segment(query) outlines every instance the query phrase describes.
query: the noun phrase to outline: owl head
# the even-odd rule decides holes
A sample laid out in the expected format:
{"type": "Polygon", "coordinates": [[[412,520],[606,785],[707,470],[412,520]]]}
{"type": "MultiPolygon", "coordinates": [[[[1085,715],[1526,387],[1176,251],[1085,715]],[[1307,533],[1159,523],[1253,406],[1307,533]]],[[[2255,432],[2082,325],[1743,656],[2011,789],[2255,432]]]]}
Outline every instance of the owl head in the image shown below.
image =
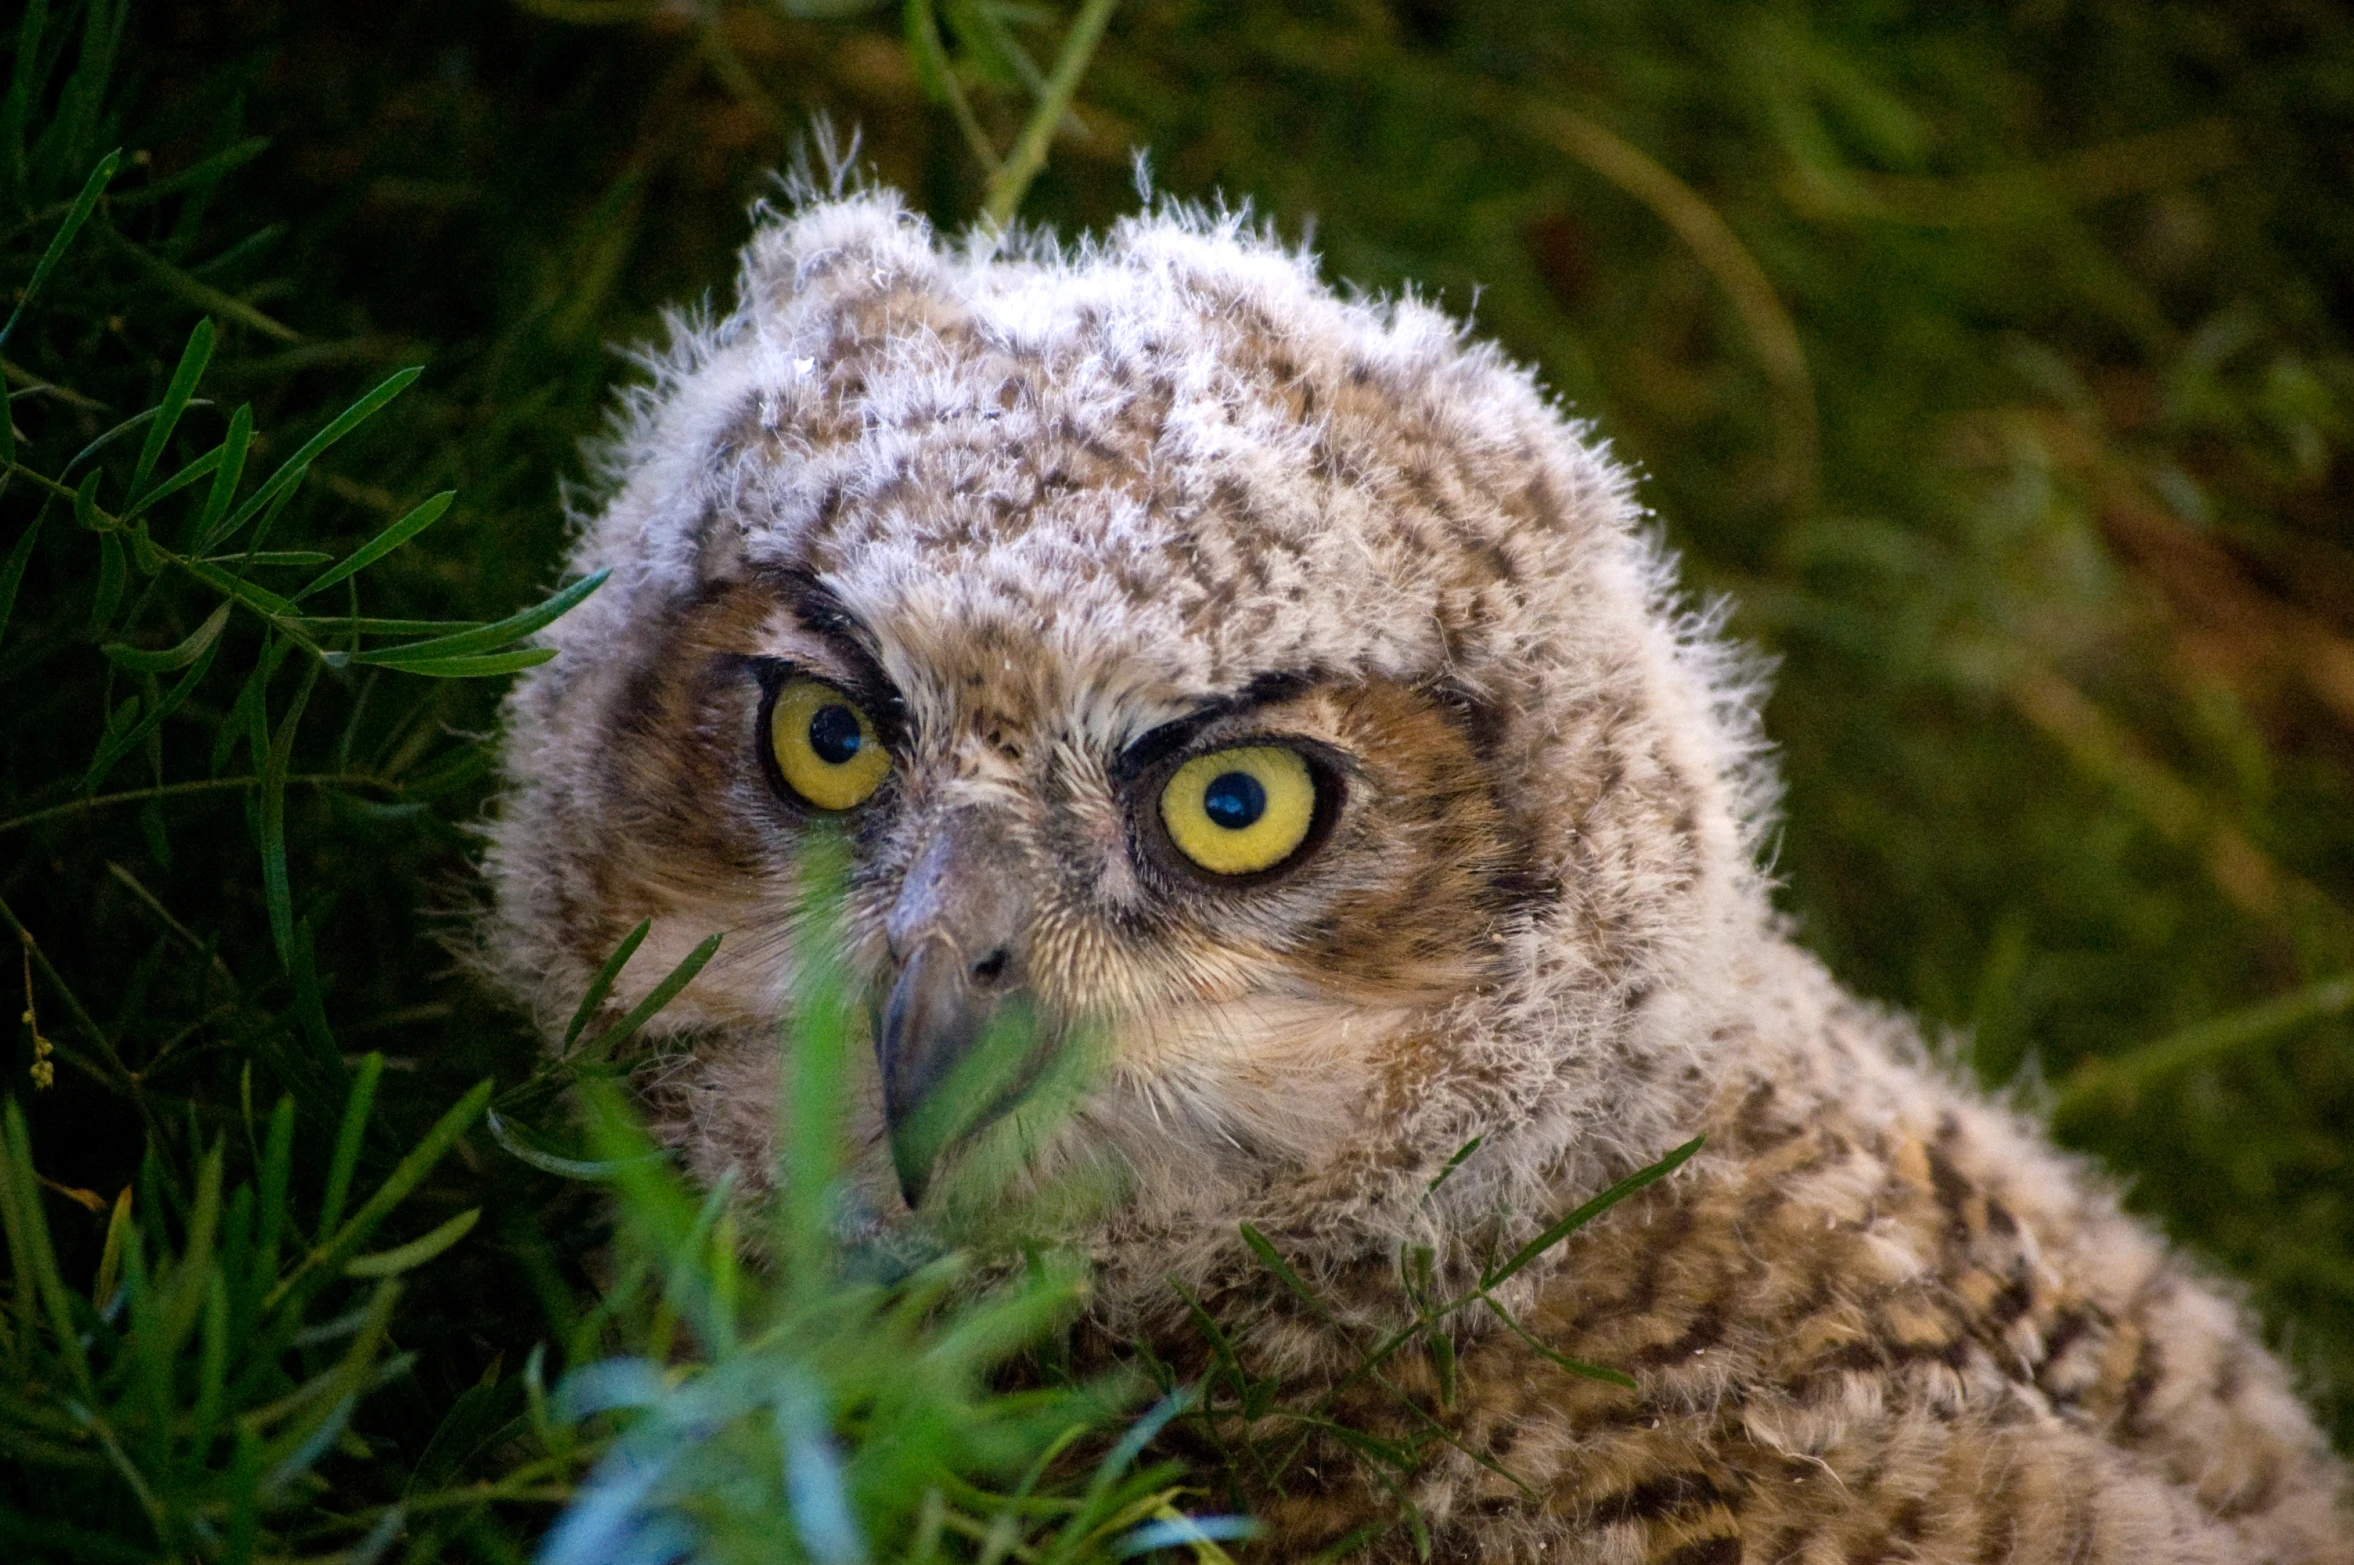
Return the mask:
{"type": "Polygon", "coordinates": [[[1470,1213],[1674,1143],[1709,1091],[1703,1015],[1731,950],[1766,927],[1752,841],[1765,801],[1747,682],[1703,621],[1681,610],[1619,467],[1507,360],[1423,303],[1339,297],[1312,264],[1234,215],[1162,209],[1080,245],[945,245],[885,192],[763,216],[725,319],[680,322],[619,421],[604,500],[583,520],[570,565],[611,579],[545,636],[557,658],[523,677],[509,701],[504,798],[490,853],[497,961],[509,984],[554,1024],[628,929],[653,921],[615,996],[626,1005],[710,933],[721,949],[663,1017],[662,1059],[646,1076],[662,1129],[704,1176],[769,1166],[780,1018],[794,1002],[804,844],[821,829],[849,843],[848,960],[875,1003],[872,1066],[858,1132],[877,1211],[920,1197],[926,1175],[894,1140],[994,1011],[1017,995],[1052,1026],[1085,1018],[1104,1061],[1062,1150],[1119,1169],[1125,1194],[1093,1242],[1157,1276],[1231,1238],[1237,1218],[1338,1243],[1470,1213]],[[1430,1180],[1476,1137],[1434,1220],[1430,1180]]]}

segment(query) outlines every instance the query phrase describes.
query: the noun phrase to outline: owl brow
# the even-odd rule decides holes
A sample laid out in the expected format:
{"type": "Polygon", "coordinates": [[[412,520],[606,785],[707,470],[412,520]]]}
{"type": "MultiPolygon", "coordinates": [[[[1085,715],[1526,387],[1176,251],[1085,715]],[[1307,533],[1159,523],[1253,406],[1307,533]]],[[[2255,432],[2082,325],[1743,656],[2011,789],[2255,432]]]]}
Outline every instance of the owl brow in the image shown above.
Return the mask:
{"type": "Polygon", "coordinates": [[[778,597],[805,629],[856,654],[862,661],[874,662],[865,627],[832,590],[811,573],[795,569],[775,569],[762,573],[761,583],[778,597]]]}
{"type": "Polygon", "coordinates": [[[1152,729],[1126,746],[1114,767],[1120,780],[1130,778],[1189,745],[1203,730],[1220,721],[1298,697],[1319,682],[1315,674],[1303,672],[1270,672],[1257,675],[1236,693],[1215,699],[1190,714],[1152,729]]]}
{"type": "MultiPolygon", "coordinates": [[[[904,703],[883,671],[865,627],[830,588],[810,574],[796,570],[773,570],[762,574],[763,585],[775,594],[804,630],[821,640],[853,675],[850,692],[866,705],[871,716],[898,722],[904,721],[904,703]]],[[[774,664],[779,660],[763,659],[761,663],[774,664]]]]}

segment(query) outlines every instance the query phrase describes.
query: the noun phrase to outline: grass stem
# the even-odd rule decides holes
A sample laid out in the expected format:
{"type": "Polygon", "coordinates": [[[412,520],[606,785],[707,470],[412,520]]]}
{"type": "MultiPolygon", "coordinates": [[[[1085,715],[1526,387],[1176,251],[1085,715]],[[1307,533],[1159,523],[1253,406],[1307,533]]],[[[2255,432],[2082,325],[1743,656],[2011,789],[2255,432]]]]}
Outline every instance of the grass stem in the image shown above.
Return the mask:
{"type": "MultiPolygon", "coordinates": [[[[71,801],[0,821],[0,835],[43,823],[129,803],[209,793],[242,791],[259,785],[261,777],[249,775],[239,777],[196,780],[106,794],[71,801]]],[[[367,774],[347,773],[292,774],[284,779],[285,786],[373,788],[397,797],[402,791],[398,785],[367,774]]]]}
{"type": "Polygon", "coordinates": [[[1080,82],[1104,32],[1116,0],[1085,0],[1065,39],[1040,98],[1003,163],[989,177],[983,211],[984,222],[1001,231],[1009,226],[1027,190],[1044,164],[1051,137],[1069,110],[1080,82]]]}

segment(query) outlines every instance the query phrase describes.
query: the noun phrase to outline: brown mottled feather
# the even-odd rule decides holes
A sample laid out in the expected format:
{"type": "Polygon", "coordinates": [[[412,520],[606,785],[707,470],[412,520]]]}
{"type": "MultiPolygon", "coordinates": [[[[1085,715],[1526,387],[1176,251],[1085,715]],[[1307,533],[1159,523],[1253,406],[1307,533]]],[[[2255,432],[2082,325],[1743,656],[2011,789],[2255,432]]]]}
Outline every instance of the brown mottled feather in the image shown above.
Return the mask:
{"type": "MultiPolygon", "coordinates": [[[[1346,301],[1241,220],[1163,211],[1077,249],[945,250],[886,193],[808,204],[755,235],[733,314],[680,332],[615,436],[607,498],[583,521],[572,564],[614,577],[544,638],[559,653],[511,696],[490,963],[553,1032],[624,930],[654,920],[613,1001],[625,1007],[710,932],[721,951],[665,1015],[638,1077],[661,1130],[701,1176],[761,1184],[774,1154],[775,1026],[794,989],[804,812],[769,785],[758,669],[797,667],[891,712],[891,778],[851,816],[850,961],[878,985],[892,969],[884,926],[913,868],[953,822],[983,821],[1034,997],[1048,1014],[1099,1020],[1107,1075],[1036,1172],[1098,1169],[1124,1192],[1068,1235],[1096,1261],[1092,1352],[1146,1339],[1165,1362],[1209,1367],[1175,1283],[1217,1315],[1278,1398],[1423,1455],[1396,1495],[1345,1438],[1315,1433],[1280,1478],[1241,1466],[1271,1559],[1298,1560],[1352,1538],[1368,1558],[1409,1558],[1401,1496],[1427,1521],[1435,1559],[1704,1565],[1910,1561],[2354,1565],[2343,1470],[2239,1307],[2021,1120],[1945,1077],[1912,1027],[1852,1001],[1785,938],[1755,863],[1772,790],[1745,665],[1679,602],[1620,470],[1519,371],[1421,304],[1346,301]],[[1201,744],[1314,745],[1345,777],[1319,845],[1279,876],[1221,887],[1158,849],[1129,747],[1183,719],[1201,744]],[[1456,1315],[1456,1396],[1422,1346],[1352,1379],[1363,1352],[1410,1317],[1401,1258],[1428,1250],[1441,1286],[1458,1289],[1577,1200],[1700,1132],[1707,1150],[1496,1291],[1535,1342],[1633,1375],[1633,1391],[1569,1372],[1481,1308],[1456,1315]],[[1237,1240],[1242,1223],[1267,1233],[1326,1303],[1306,1309],[1237,1240]]],[[[860,1111],[862,1222],[904,1222],[869,1079],[860,1111]]]]}

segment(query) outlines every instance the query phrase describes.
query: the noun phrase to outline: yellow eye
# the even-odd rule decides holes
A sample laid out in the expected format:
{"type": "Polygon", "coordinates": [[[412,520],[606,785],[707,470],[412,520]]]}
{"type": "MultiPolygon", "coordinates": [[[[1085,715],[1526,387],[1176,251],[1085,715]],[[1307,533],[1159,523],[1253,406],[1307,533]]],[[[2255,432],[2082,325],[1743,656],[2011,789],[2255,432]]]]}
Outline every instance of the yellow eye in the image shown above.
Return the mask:
{"type": "Polygon", "coordinates": [[[1276,746],[1248,746],[1218,751],[1188,760],[1171,775],[1160,800],[1162,818],[1172,842],[1194,863],[1218,875],[1243,875],[1275,867],[1294,853],[1309,834],[1316,813],[1316,784],[1306,761],[1293,749],[1276,746]]]}
{"type": "Polygon", "coordinates": [[[792,790],[813,807],[829,811],[847,810],[871,796],[889,772],[891,760],[866,714],[839,690],[816,680],[794,679],[779,692],[771,712],[770,741],[779,772],[792,790]]]}

